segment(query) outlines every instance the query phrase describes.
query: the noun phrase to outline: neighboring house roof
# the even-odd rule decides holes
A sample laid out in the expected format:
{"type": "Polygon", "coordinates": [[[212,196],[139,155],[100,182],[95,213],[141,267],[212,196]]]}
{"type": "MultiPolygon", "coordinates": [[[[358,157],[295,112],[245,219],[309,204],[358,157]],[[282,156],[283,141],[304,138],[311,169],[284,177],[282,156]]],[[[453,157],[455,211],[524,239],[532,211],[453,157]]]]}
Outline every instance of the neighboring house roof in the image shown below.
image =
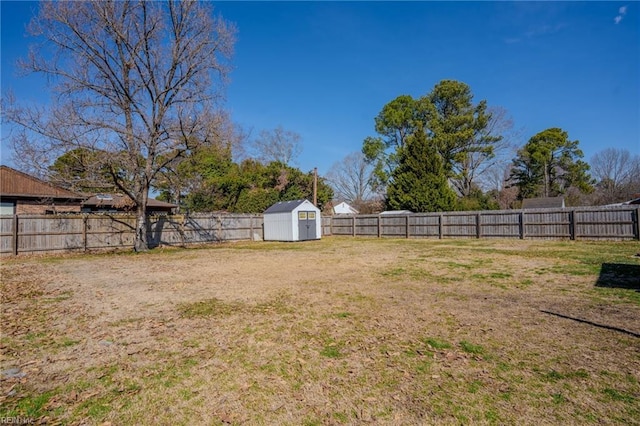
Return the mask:
{"type": "Polygon", "coordinates": [[[0,165],[0,195],[3,197],[43,198],[66,199],[83,199],[84,196],[59,187],[27,174],[19,171],[7,166],[0,165]]]}
{"type": "Polygon", "coordinates": [[[628,205],[640,205],[640,198],[637,198],[624,202],[609,204],[605,205],[605,207],[623,206],[628,205]]]}
{"type": "Polygon", "coordinates": [[[391,211],[384,211],[379,214],[381,215],[404,215],[413,214],[413,212],[408,210],[395,210],[391,211]]]}
{"type": "MultiPolygon", "coordinates": [[[[135,203],[127,196],[119,194],[95,194],[82,203],[84,207],[91,207],[109,209],[120,209],[124,210],[133,208],[135,203]]],[[[177,205],[161,201],[151,198],[149,198],[147,202],[147,210],[160,209],[169,209],[177,207],[177,205]]]]}
{"type": "Polygon", "coordinates": [[[266,210],[265,209],[264,214],[285,213],[293,212],[296,208],[305,203],[308,203],[310,208],[317,209],[312,203],[307,200],[296,200],[292,201],[279,202],[271,206],[266,210]]]}
{"type": "Polygon", "coordinates": [[[556,208],[565,208],[564,197],[542,197],[540,198],[532,198],[523,200],[522,209],[533,209],[556,208]]]}
{"type": "Polygon", "coordinates": [[[345,202],[341,202],[333,207],[333,210],[335,214],[357,214],[360,212],[354,208],[347,203],[345,202]]]}

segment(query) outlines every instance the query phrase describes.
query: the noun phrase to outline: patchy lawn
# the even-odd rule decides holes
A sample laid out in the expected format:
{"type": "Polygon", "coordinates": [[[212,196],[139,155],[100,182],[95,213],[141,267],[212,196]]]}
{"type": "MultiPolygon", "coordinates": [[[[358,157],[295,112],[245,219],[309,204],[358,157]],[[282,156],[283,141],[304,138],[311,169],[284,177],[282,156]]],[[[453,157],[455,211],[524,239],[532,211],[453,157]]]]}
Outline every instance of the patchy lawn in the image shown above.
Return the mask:
{"type": "Polygon", "coordinates": [[[301,425],[374,423],[381,424],[640,424],[640,264],[638,243],[495,240],[409,240],[333,238],[303,243],[234,243],[187,250],[159,249],[146,253],[2,259],[2,308],[0,417],[18,417],[56,424],[280,424],[301,425]]]}

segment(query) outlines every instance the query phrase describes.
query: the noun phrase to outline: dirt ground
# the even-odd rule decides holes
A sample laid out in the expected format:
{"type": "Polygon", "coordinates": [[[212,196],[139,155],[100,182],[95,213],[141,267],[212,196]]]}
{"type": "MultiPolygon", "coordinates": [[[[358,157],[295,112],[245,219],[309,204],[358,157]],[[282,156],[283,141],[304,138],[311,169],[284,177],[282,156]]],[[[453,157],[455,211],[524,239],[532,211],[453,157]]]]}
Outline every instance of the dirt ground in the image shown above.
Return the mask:
{"type": "Polygon", "coordinates": [[[1,417],[29,419],[48,424],[486,424],[640,424],[640,260],[632,256],[640,250],[638,244],[499,240],[389,240],[334,238],[302,243],[235,243],[195,249],[160,249],[137,255],[129,253],[2,259],[1,417]]]}

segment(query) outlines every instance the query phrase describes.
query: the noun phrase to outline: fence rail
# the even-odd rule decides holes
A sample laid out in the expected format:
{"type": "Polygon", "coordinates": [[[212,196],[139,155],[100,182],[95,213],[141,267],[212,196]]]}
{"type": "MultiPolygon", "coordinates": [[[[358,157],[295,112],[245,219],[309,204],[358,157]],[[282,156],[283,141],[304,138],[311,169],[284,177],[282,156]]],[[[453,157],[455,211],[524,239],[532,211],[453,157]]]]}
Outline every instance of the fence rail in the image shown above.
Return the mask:
{"type": "MultiPolygon", "coordinates": [[[[126,215],[100,215],[28,215],[0,216],[0,255],[16,255],[26,253],[66,251],[83,251],[114,248],[133,248],[135,233],[135,217],[126,215]]],[[[261,215],[237,215],[220,214],[216,215],[195,215],[153,216],[149,217],[147,233],[149,242],[152,247],[163,245],[176,246],[212,242],[261,239],[263,235],[262,227],[263,219],[261,215]]]]}
{"type": "Polygon", "coordinates": [[[468,212],[425,213],[406,215],[363,215],[326,217],[323,222],[323,231],[325,235],[337,235],[383,237],[422,238],[500,238],[543,239],[640,240],[640,227],[639,223],[640,207],[633,205],[620,207],[601,207],[562,209],[519,210],[468,212]]]}
{"type": "MultiPolygon", "coordinates": [[[[486,238],[624,240],[640,240],[640,206],[626,206],[613,208],[592,208],[429,213],[396,216],[376,215],[322,217],[322,232],[324,236],[335,235],[406,238],[486,238]]],[[[124,215],[29,215],[0,216],[0,255],[64,251],[83,251],[114,248],[131,248],[134,242],[135,217],[124,215]]],[[[246,240],[258,240],[263,238],[263,215],[203,214],[195,215],[151,216],[148,222],[148,239],[152,247],[161,245],[178,246],[211,242],[246,240]]]]}

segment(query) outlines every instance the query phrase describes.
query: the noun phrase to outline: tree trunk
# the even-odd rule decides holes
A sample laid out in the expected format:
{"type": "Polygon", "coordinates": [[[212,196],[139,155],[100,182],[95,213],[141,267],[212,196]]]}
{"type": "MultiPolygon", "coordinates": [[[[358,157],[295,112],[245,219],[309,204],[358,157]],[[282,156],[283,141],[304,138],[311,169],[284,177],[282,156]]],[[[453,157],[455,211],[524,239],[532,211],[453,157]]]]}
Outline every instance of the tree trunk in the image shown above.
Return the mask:
{"type": "Polygon", "coordinates": [[[147,222],[146,211],[147,199],[146,190],[143,191],[142,200],[138,200],[136,211],[136,228],[134,246],[134,250],[137,252],[148,251],[149,249],[147,234],[147,222]]]}
{"type": "Polygon", "coordinates": [[[146,216],[143,211],[142,213],[138,212],[136,219],[136,231],[134,245],[134,250],[137,252],[148,251],[149,249],[147,238],[147,221],[146,216]]]}

